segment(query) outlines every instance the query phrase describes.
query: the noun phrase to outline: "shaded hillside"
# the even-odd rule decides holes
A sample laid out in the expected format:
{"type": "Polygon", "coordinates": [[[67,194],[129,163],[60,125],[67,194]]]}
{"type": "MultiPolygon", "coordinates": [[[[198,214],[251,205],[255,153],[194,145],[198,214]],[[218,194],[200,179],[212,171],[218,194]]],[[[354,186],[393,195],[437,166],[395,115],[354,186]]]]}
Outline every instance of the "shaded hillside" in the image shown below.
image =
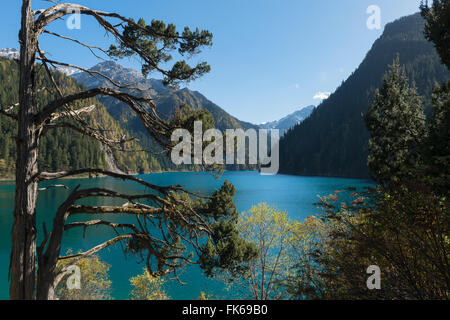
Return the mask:
{"type": "Polygon", "coordinates": [[[434,84],[450,79],[450,73],[441,62],[432,44],[425,40],[423,33],[424,21],[418,13],[398,20],[387,25],[382,36],[376,41],[357,70],[326,100],[314,110],[311,116],[299,125],[288,131],[280,143],[280,172],[289,174],[308,175],[354,177],[368,177],[369,173],[366,163],[368,152],[367,144],[369,136],[364,124],[363,115],[373,100],[375,89],[381,85],[381,80],[388,67],[399,53],[401,64],[405,66],[407,74],[411,81],[415,82],[419,92],[425,99],[425,111],[429,113],[431,106],[431,94],[434,84]]]}

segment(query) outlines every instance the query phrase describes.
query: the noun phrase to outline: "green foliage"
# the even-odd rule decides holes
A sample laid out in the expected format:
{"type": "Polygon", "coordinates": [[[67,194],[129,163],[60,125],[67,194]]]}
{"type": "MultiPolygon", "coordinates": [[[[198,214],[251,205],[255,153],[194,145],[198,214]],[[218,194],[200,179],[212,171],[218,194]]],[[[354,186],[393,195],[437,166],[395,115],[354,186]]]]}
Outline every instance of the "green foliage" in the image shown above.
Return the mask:
{"type": "Polygon", "coordinates": [[[195,67],[191,67],[187,62],[183,60],[175,62],[170,70],[165,71],[157,66],[162,63],[167,63],[173,59],[171,52],[177,50],[180,55],[193,55],[199,53],[202,46],[212,46],[212,34],[208,31],[204,30],[200,31],[197,29],[193,32],[186,26],[182,34],[177,31],[175,25],[171,24],[166,25],[163,21],[153,20],[150,25],[146,24],[145,20],[141,18],[136,24],[132,19],[124,28],[123,35],[123,40],[119,46],[111,45],[108,54],[119,58],[132,56],[138,53],[143,57],[142,73],[145,76],[154,71],[161,72],[164,76],[163,83],[166,85],[176,85],[181,81],[190,81],[195,79],[210,71],[210,67],[207,63],[203,62],[198,63],[195,67]]]}
{"type": "Polygon", "coordinates": [[[183,128],[187,130],[191,133],[195,132],[194,131],[194,122],[201,120],[202,124],[203,134],[207,130],[215,128],[215,122],[211,112],[205,109],[193,109],[189,107],[185,102],[176,111],[173,117],[172,122],[175,127],[183,128]]]}
{"type": "Polygon", "coordinates": [[[254,256],[254,247],[239,235],[236,224],[238,216],[233,199],[235,192],[234,186],[226,180],[220,190],[215,191],[211,197],[204,198],[191,195],[185,192],[172,192],[165,197],[163,201],[165,205],[161,216],[151,217],[143,217],[140,226],[143,230],[144,235],[139,234],[128,241],[127,246],[128,253],[136,255],[144,259],[144,255],[156,253],[154,258],[147,260],[147,268],[152,276],[162,276],[172,273],[174,277],[178,277],[178,270],[189,264],[198,262],[208,276],[213,276],[216,271],[225,269],[231,272],[238,272],[243,264],[254,256]],[[153,232],[147,229],[150,225],[155,226],[159,229],[157,234],[164,240],[154,241],[156,234],[149,239],[146,235],[153,232]],[[198,261],[193,260],[195,253],[200,257],[198,261]]]}
{"type": "Polygon", "coordinates": [[[160,277],[155,277],[150,274],[147,269],[144,268],[142,274],[135,276],[130,279],[130,283],[133,288],[130,294],[132,300],[168,300],[169,298],[166,293],[164,289],[165,280],[160,277]]]}
{"type": "Polygon", "coordinates": [[[433,189],[440,194],[444,195],[448,194],[450,187],[450,99],[450,82],[440,86],[436,86],[433,92],[433,114],[429,122],[428,129],[428,137],[424,140],[423,150],[424,166],[420,170],[424,171],[429,184],[431,184],[433,189]]]}
{"type": "Polygon", "coordinates": [[[425,116],[423,112],[422,101],[418,95],[415,87],[410,87],[404,70],[400,66],[398,57],[390,68],[389,74],[384,76],[381,89],[375,92],[375,101],[369,109],[365,118],[367,127],[371,135],[369,142],[369,154],[367,162],[369,167],[377,181],[384,184],[393,181],[397,181],[409,175],[410,168],[419,165],[419,147],[425,135],[425,116]]]}
{"type": "MultiPolygon", "coordinates": [[[[61,300],[111,300],[111,283],[108,273],[110,266],[104,262],[100,260],[98,256],[93,255],[80,260],[76,265],[80,268],[81,274],[81,280],[80,289],[68,289],[66,282],[69,275],[64,278],[58,285],[55,291],[56,297],[61,300]]],[[[64,268],[71,265],[71,259],[60,261],[57,266],[57,273],[64,268]]]]}
{"type": "Polygon", "coordinates": [[[289,248],[294,232],[295,224],[287,217],[287,213],[271,207],[264,203],[260,203],[241,215],[238,222],[238,229],[241,235],[253,243],[258,251],[258,256],[248,262],[248,271],[240,281],[236,283],[236,278],[231,280],[241,288],[247,291],[247,295],[256,300],[278,299],[284,297],[284,292],[277,287],[276,282],[284,278],[288,274],[292,261],[289,252],[289,248]]]}
{"type": "MultiPolygon", "coordinates": [[[[202,125],[202,138],[206,131],[216,128],[214,118],[209,110],[205,109],[192,109],[187,104],[183,103],[175,112],[170,122],[175,130],[180,128],[185,129],[191,134],[190,149],[193,150],[195,142],[194,137],[195,122],[199,121],[202,125]]],[[[192,165],[184,165],[182,166],[191,171],[217,171],[220,175],[223,171],[223,165],[217,164],[205,165],[203,164],[199,165],[194,164],[192,165]]],[[[203,150],[212,142],[202,142],[202,150],[203,150]]],[[[192,151],[191,163],[195,163],[195,156],[192,151]]]]}
{"type": "Polygon", "coordinates": [[[200,265],[207,275],[212,277],[218,272],[225,270],[235,275],[245,272],[249,268],[245,263],[254,258],[257,254],[257,250],[254,245],[241,237],[237,228],[238,214],[233,198],[235,193],[235,189],[233,185],[226,180],[221,189],[215,192],[211,198],[205,204],[211,214],[214,221],[210,227],[212,231],[212,236],[201,249],[200,261],[200,265]]]}
{"type": "MultiPolygon", "coordinates": [[[[436,85],[433,91],[432,99],[433,111],[428,127],[428,136],[424,143],[422,150],[424,161],[424,165],[417,170],[421,177],[422,181],[430,185],[432,190],[437,194],[448,198],[450,190],[450,93],[450,80],[440,86],[436,85]]],[[[446,0],[435,0],[430,8],[427,2],[421,5],[421,10],[422,16],[426,19],[425,32],[426,37],[429,41],[433,42],[444,64],[450,69],[450,1],[446,0]]]]}
{"type": "Polygon", "coordinates": [[[434,0],[430,8],[427,0],[424,5],[423,0],[420,7],[422,16],[426,19],[425,32],[426,40],[432,41],[435,45],[436,49],[440,56],[443,63],[450,69],[450,1],[446,0],[434,0]]]}
{"type": "Polygon", "coordinates": [[[264,203],[259,203],[240,215],[237,224],[237,228],[241,237],[248,240],[257,249],[254,257],[245,263],[239,274],[227,271],[218,273],[218,277],[226,283],[229,289],[233,289],[238,296],[257,300],[278,299],[286,299],[291,297],[291,293],[287,289],[292,281],[297,278],[293,271],[300,260],[305,258],[306,248],[310,248],[316,237],[315,233],[321,224],[319,220],[313,217],[309,217],[301,223],[289,218],[287,213],[271,207],[264,203]]]}
{"type": "Polygon", "coordinates": [[[203,290],[202,292],[201,290],[200,295],[197,299],[198,300],[206,301],[207,300],[212,300],[211,297],[212,299],[212,295],[210,294],[206,294],[203,290]]]}

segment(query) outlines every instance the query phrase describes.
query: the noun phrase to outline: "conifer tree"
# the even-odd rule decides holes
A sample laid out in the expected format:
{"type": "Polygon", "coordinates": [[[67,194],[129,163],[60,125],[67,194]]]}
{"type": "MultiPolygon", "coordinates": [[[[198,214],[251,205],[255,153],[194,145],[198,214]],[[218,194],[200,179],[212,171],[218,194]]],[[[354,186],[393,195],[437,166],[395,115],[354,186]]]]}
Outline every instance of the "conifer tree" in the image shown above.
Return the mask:
{"type": "Polygon", "coordinates": [[[414,86],[410,86],[404,68],[400,67],[399,57],[391,64],[389,74],[384,76],[381,89],[376,90],[374,103],[369,109],[365,119],[367,127],[370,133],[368,165],[375,179],[380,183],[384,184],[401,180],[409,175],[408,168],[415,167],[420,161],[419,148],[426,132],[425,127],[425,116],[423,112],[423,103],[414,86]]]}
{"type": "Polygon", "coordinates": [[[420,8],[422,16],[425,18],[426,22],[425,31],[425,35],[428,40],[433,42],[440,56],[443,63],[450,69],[450,0],[434,0],[431,6],[428,5],[428,1],[422,3],[420,8]]]}
{"type": "MultiPolygon", "coordinates": [[[[424,150],[426,173],[436,191],[445,195],[450,188],[450,92],[450,81],[441,85],[436,85],[433,91],[432,99],[433,111],[428,127],[429,133],[428,137],[424,144],[424,150]]],[[[425,31],[425,35],[428,40],[434,43],[442,62],[450,69],[450,0],[435,0],[430,7],[427,2],[421,5],[421,14],[426,19],[425,31]]]]}

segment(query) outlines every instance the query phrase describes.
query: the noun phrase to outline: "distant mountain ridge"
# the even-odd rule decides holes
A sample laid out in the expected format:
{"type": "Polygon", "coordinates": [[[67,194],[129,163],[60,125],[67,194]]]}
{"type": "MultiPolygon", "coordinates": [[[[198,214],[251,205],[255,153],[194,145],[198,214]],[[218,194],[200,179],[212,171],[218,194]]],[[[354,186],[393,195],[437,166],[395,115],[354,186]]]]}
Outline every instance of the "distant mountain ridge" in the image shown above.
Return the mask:
{"type": "MultiPolygon", "coordinates": [[[[205,109],[211,112],[215,120],[216,127],[222,130],[234,128],[241,128],[257,127],[249,123],[241,121],[230,115],[217,105],[198,92],[185,88],[176,90],[163,85],[162,80],[144,78],[140,72],[130,68],[126,68],[119,64],[113,61],[105,61],[94,66],[89,70],[100,72],[104,74],[119,84],[137,88],[141,90],[145,90],[145,94],[151,96],[155,101],[158,113],[164,118],[170,117],[179,106],[184,103],[195,109],[205,109]]],[[[99,87],[97,86],[115,87],[112,83],[100,76],[94,77],[85,72],[73,74],[73,78],[84,85],[88,88],[99,87]]],[[[121,104],[119,108],[115,103],[113,111],[112,104],[106,101],[105,105],[116,120],[126,122],[132,120],[127,117],[132,115],[125,111],[129,108],[121,104]]]]}
{"type": "Polygon", "coordinates": [[[318,106],[311,116],[286,134],[280,141],[280,173],[315,176],[356,177],[364,178],[369,177],[369,171],[367,167],[368,145],[369,135],[365,125],[363,116],[372,102],[375,90],[381,86],[383,76],[398,54],[400,58],[400,64],[404,66],[411,83],[415,83],[419,93],[424,97],[425,112],[429,115],[431,108],[431,94],[435,83],[442,83],[450,79],[450,73],[440,60],[432,43],[425,40],[424,35],[424,20],[419,13],[399,19],[386,25],[385,29],[381,37],[377,39],[361,64],[341,86],[327,99],[318,106]]]}
{"type": "MultiPolygon", "coordinates": [[[[193,91],[187,88],[179,89],[175,89],[164,86],[161,80],[155,79],[148,79],[143,77],[141,73],[133,69],[127,68],[113,61],[105,61],[94,66],[89,70],[100,72],[108,77],[117,83],[140,89],[142,94],[152,98],[155,102],[158,115],[164,119],[169,119],[182,104],[186,104],[193,109],[205,109],[209,111],[214,118],[216,128],[222,131],[229,129],[241,128],[245,130],[251,128],[259,128],[253,124],[241,121],[229,114],[217,105],[208,99],[198,91],[193,91]]],[[[158,161],[163,169],[177,169],[165,154],[160,154],[162,150],[159,144],[154,141],[148,134],[140,121],[127,105],[111,97],[99,97],[99,99],[106,108],[109,114],[126,130],[133,136],[139,139],[139,142],[144,149],[153,151],[158,161]]],[[[115,87],[112,83],[106,79],[99,76],[93,77],[84,71],[71,77],[88,88],[103,86],[110,87],[115,87]]]]}
{"type": "MultiPolygon", "coordinates": [[[[101,72],[118,83],[141,89],[151,90],[151,95],[169,89],[162,85],[162,81],[153,79],[147,79],[139,72],[130,68],[126,68],[119,64],[113,61],[105,61],[97,64],[89,69],[91,71],[101,72]]],[[[113,84],[100,76],[92,76],[84,71],[73,75],[74,79],[83,84],[88,88],[92,88],[100,86],[113,87],[113,84]]]]}
{"type": "MultiPolygon", "coordinates": [[[[19,59],[20,55],[20,53],[17,49],[13,48],[0,48],[0,57],[4,57],[10,59],[19,59]]],[[[56,70],[63,73],[68,76],[74,75],[75,74],[79,72],[78,70],[71,68],[63,66],[60,66],[56,68],[56,70]]]]}
{"type": "Polygon", "coordinates": [[[1,57],[5,57],[11,59],[18,59],[20,55],[19,51],[17,49],[13,48],[0,48],[0,55],[1,57]]]}
{"type": "Polygon", "coordinates": [[[279,120],[264,123],[259,125],[260,128],[265,129],[276,129],[280,130],[280,136],[284,135],[288,130],[294,127],[302,122],[307,118],[308,118],[315,108],[314,104],[306,107],[296,111],[286,116],[279,120]]]}

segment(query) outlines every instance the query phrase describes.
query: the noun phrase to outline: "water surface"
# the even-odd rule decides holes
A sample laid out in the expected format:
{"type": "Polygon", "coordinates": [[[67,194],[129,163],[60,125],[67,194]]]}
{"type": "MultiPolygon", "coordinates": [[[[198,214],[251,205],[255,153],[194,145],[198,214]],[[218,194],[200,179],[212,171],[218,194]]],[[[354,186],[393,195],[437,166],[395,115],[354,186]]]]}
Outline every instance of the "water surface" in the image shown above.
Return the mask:
{"type": "MultiPolygon", "coordinates": [[[[369,180],[362,180],[335,178],[305,177],[284,175],[268,176],[263,176],[255,172],[226,172],[218,180],[210,173],[180,173],[163,173],[142,175],[138,177],[155,184],[164,185],[181,184],[188,190],[204,195],[209,195],[221,186],[226,179],[234,184],[236,188],[235,202],[239,212],[247,210],[252,206],[260,202],[265,202],[282,210],[286,210],[291,218],[301,221],[310,215],[319,214],[320,210],[314,204],[318,200],[317,195],[328,195],[334,191],[350,187],[362,188],[371,184],[369,180]]],[[[8,299],[8,272],[11,238],[12,215],[14,194],[14,184],[0,182],[0,299],[8,299]]],[[[138,274],[142,271],[143,265],[138,265],[136,258],[129,256],[125,257],[119,244],[103,251],[99,254],[104,261],[111,265],[110,276],[112,281],[113,295],[114,299],[128,299],[130,290],[129,278],[138,274]]],[[[207,293],[213,293],[215,298],[225,298],[227,294],[220,282],[204,277],[197,266],[193,266],[186,269],[181,278],[186,284],[182,285],[174,281],[167,283],[166,288],[168,295],[174,299],[196,299],[202,290],[207,293]]],[[[68,248],[85,250],[105,241],[114,235],[108,227],[100,226],[88,230],[84,239],[82,235],[82,230],[72,229],[65,233],[63,241],[63,254],[68,248]]],[[[52,219],[58,205],[65,200],[70,191],[62,189],[50,189],[39,193],[38,202],[38,223],[39,227],[45,221],[50,229],[52,219]]],[[[92,187],[102,187],[125,193],[143,192],[143,188],[137,184],[104,177],[105,178],[61,180],[57,183],[63,183],[72,189],[81,184],[83,188],[92,187]]],[[[93,205],[116,205],[123,204],[124,200],[114,199],[91,199],[86,203],[93,205]]],[[[134,222],[132,217],[117,217],[106,216],[97,218],[112,221],[127,221],[134,222]]],[[[84,217],[76,215],[78,220],[84,217]]],[[[39,241],[43,235],[39,234],[39,241]]]]}

